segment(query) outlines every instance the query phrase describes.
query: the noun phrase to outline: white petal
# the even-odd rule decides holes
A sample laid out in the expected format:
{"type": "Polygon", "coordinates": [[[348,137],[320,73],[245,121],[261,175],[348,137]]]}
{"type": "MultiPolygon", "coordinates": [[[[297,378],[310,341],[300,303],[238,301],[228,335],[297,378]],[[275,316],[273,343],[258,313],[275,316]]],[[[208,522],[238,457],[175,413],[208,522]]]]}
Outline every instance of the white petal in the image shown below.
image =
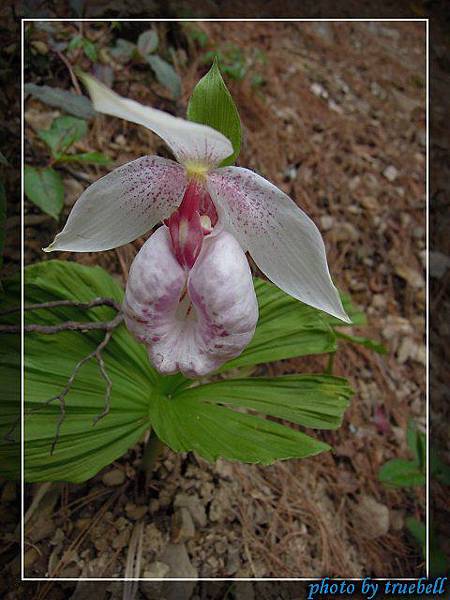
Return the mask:
{"type": "Polygon", "coordinates": [[[173,373],[179,371],[189,377],[198,377],[213,371],[226,361],[240,354],[253,336],[258,316],[258,308],[250,270],[245,256],[236,240],[227,231],[205,240],[201,253],[190,273],[182,269],[174,256],[167,227],[163,226],[156,231],[143,246],[132,264],[128,280],[124,305],[125,319],[127,326],[137,339],[148,346],[150,360],[160,373],[173,373]],[[186,290],[187,283],[187,292],[181,304],[180,299],[186,290]],[[188,306],[193,302],[187,315],[188,306]]]}
{"type": "Polygon", "coordinates": [[[178,206],[181,202],[187,181],[184,168],[173,161],[155,156],[145,156],[124,165],[98,180],[86,189],[74,205],[64,228],[45,251],[63,250],[83,252],[105,250],[120,246],[134,240],[145,233],[161,220],[168,217],[178,206]]]}
{"type": "Polygon", "coordinates": [[[337,290],[333,284],[329,273],[324,245],[320,232],[310,218],[284,193],[262,177],[247,169],[235,167],[228,167],[211,172],[208,177],[208,189],[220,214],[219,219],[224,221],[224,225],[239,241],[244,249],[248,249],[261,271],[282,290],[303,302],[328,313],[346,322],[350,321],[344,310],[337,290]]]}
{"type": "Polygon", "coordinates": [[[233,153],[231,142],[223,135],[211,127],[181,119],[159,110],[144,106],[133,100],[124,98],[120,96],[94,78],[84,75],[82,79],[89,92],[96,110],[103,113],[124,119],[144,126],[159,135],[170,147],[178,161],[183,164],[192,162],[212,167],[216,166],[233,153]]]}

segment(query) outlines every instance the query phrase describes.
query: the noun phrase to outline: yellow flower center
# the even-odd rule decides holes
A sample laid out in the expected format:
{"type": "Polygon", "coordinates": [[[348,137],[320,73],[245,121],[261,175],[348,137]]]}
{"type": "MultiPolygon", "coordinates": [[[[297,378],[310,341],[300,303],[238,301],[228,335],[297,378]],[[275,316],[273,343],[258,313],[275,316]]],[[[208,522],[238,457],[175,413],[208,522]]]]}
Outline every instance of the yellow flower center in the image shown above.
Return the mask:
{"type": "Polygon", "coordinates": [[[185,166],[188,178],[191,179],[202,180],[206,179],[206,176],[209,170],[208,166],[204,164],[195,162],[188,162],[183,166],[185,166]]]}

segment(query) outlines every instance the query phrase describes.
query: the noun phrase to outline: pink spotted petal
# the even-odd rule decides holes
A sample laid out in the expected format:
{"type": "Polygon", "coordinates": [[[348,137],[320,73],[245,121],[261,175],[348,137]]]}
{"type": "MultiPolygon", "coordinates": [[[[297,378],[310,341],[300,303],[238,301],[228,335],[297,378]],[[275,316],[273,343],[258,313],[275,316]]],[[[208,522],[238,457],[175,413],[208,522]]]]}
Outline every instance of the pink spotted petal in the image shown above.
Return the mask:
{"type": "Polygon", "coordinates": [[[203,376],[215,370],[228,360],[239,355],[253,337],[258,317],[258,308],[250,270],[245,256],[236,240],[228,232],[205,238],[199,258],[190,272],[181,268],[173,252],[168,229],[164,226],[156,231],[144,245],[134,261],[130,271],[124,304],[125,319],[127,326],[137,339],[147,345],[150,359],[158,371],[166,374],[180,372],[189,377],[203,376]]]}
{"type": "Polygon", "coordinates": [[[205,238],[200,255],[191,271],[188,286],[189,295],[197,312],[198,320],[197,338],[205,350],[210,365],[207,372],[215,369],[228,360],[239,355],[253,337],[258,318],[258,306],[253,284],[252,274],[245,255],[236,239],[229,232],[223,231],[216,235],[205,238]]]}
{"type": "Polygon", "coordinates": [[[74,205],[64,228],[45,251],[61,250],[82,252],[107,250],[127,243],[142,235],[163,219],[169,216],[180,204],[187,182],[184,168],[173,161],[156,156],[144,156],[117,168],[88,187],[74,205]]]}
{"type": "Polygon", "coordinates": [[[127,282],[124,306],[125,322],[130,332],[141,342],[152,348],[150,357],[156,357],[155,365],[164,371],[169,372],[176,370],[171,356],[158,355],[158,349],[166,345],[172,336],[181,335],[183,323],[177,317],[180,296],[186,287],[188,272],[182,268],[175,257],[167,227],[161,226],[144,244],[131,265],[127,282]]]}
{"type": "Polygon", "coordinates": [[[350,322],[342,305],[339,294],[332,281],[328,268],[324,244],[320,233],[313,221],[283,192],[264,178],[245,168],[233,167],[226,167],[211,172],[208,177],[208,189],[219,213],[219,219],[225,228],[237,238],[243,248],[249,251],[258,267],[281,289],[301,301],[326,312],[346,322],[350,322]]]}

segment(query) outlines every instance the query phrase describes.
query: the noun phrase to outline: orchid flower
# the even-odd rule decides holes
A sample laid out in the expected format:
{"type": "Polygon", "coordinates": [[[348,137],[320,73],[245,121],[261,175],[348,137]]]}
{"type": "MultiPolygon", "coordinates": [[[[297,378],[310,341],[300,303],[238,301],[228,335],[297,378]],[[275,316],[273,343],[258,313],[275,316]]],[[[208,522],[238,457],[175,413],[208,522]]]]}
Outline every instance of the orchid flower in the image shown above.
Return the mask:
{"type": "Polygon", "coordinates": [[[144,156],[117,168],[88,187],[76,202],[63,229],[46,250],[85,252],[107,250],[130,242],[146,233],[160,222],[164,223],[143,245],[130,268],[124,303],[125,322],[128,328],[148,349],[150,360],[159,372],[168,374],[180,371],[190,377],[203,376],[241,353],[253,337],[258,317],[258,307],[249,266],[245,254],[247,250],[259,268],[277,286],[295,298],[344,321],[350,322],[329,273],[323,240],[313,221],[283,192],[261,176],[247,169],[233,166],[219,168],[220,163],[234,152],[231,141],[211,127],[179,118],[121,97],[92,77],[83,77],[97,111],[142,125],[159,135],[169,146],[178,162],[157,156],[144,156]]]}

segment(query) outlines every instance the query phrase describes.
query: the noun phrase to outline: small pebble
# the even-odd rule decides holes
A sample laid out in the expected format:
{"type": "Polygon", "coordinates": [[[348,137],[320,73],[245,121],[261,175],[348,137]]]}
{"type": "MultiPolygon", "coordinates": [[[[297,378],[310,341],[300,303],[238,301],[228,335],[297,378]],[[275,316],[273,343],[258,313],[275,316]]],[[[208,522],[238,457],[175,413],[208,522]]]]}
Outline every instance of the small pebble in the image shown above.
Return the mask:
{"type": "Polygon", "coordinates": [[[144,505],[136,505],[133,503],[128,503],[125,507],[125,511],[127,515],[128,516],[132,519],[134,520],[138,520],[140,519],[147,513],[148,507],[144,505]]]}
{"type": "Polygon", "coordinates": [[[314,82],[310,87],[310,89],[314,95],[324,98],[328,98],[328,93],[324,87],[319,83],[314,82]]]}
{"type": "Polygon", "coordinates": [[[329,215],[325,215],[320,217],[320,224],[321,228],[323,231],[327,231],[331,229],[333,227],[334,223],[334,218],[329,215]]]}
{"type": "Polygon", "coordinates": [[[398,171],[397,170],[393,165],[390,165],[384,169],[383,174],[386,179],[391,182],[395,181],[398,175],[398,171]]]}
{"type": "Polygon", "coordinates": [[[195,526],[191,515],[188,509],[183,506],[175,511],[172,518],[171,531],[171,541],[176,544],[185,542],[194,537],[195,533],[195,526]]]}
{"type": "Polygon", "coordinates": [[[144,578],[149,579],[165,578],[168,574],[171,568],[166,564],[161,562],[155,561],[149,565],[144,572],[144,578]]]}
{"type": "Polygon", "coordinates": [[[124,483],[125,479],[125,473],[120,469],[114,469],[105,473],[102,478],[102,481],[106,486],[111,487],[118,486],[124,483]]]}

